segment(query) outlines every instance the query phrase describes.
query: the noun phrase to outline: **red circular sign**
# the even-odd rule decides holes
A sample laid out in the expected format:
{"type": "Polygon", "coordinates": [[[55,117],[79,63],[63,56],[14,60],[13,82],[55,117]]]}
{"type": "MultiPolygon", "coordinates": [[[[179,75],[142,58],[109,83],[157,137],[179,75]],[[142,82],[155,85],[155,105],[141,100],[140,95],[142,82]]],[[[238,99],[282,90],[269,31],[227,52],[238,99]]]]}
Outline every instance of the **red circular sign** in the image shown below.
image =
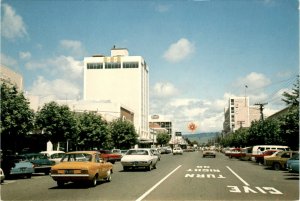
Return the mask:
{"type": "Polygon", "coordinates": [[[197,127],[195,123],[192,122],[188,124],[188,129],[193,132],[197,129],[197,127]]]}

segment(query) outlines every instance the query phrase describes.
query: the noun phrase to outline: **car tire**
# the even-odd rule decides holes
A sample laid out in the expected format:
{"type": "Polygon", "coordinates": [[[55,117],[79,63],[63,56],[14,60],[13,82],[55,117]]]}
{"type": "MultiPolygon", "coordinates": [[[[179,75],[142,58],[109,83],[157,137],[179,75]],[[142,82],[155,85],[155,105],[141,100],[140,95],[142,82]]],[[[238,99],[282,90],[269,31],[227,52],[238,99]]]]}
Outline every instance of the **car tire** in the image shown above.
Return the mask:
{"type": "Polygon", "coordinates": [[[150,165],[146,167],[146,170],[151,171],[151,163],[150,165]]]}
{"type": "Polygon", "coordinates": [[[125,166],[123,166],[123,171],[128,171],[129,167],[125,166]]]}
{"type": "Polygon", "coordinates": [[[32,176],[32,174],[27,174],[26,176],[29,180],[32,176]]]}
{"type": "Polygon", "coordinates": [[[274,170],[280,170],[281,169],[281,165],[278,163],[274,163],[273,166],[274,170]]]}
{"type": "Polygon", "coordinates": [[[105,179],[106,182],[111,182],[112,179],[111,170],[108,170],[107,173],[107,177],[105,179]]]}
{"type": "Polygon", "coordinates": [[[62,181],[57,181],[57,186],[60,187],[64,186],[64,182],[62,181]]]}
{"type": "Polygon", "coordinates": [[[90,182],[91,186],[94,187],[97,185],[97,179],[96,174],[90,182]]]}

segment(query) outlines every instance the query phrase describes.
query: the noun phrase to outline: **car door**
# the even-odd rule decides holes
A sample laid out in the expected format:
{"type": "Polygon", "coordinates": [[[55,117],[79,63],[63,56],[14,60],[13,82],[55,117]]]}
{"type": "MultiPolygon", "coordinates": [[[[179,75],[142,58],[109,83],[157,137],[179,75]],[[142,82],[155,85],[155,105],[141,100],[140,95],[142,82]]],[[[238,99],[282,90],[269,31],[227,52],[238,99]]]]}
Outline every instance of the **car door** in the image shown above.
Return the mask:
{"type": "Polygon", "coordinates": [[[97,160],[95,160],[98,171],[98,174],[100,178],[105,178],[106,176],[107,168],[105,167],[106,161],[105,163],[103,158],[101,158],[101,155],[97,154],[96,153],[95,159],[97,160]]]}

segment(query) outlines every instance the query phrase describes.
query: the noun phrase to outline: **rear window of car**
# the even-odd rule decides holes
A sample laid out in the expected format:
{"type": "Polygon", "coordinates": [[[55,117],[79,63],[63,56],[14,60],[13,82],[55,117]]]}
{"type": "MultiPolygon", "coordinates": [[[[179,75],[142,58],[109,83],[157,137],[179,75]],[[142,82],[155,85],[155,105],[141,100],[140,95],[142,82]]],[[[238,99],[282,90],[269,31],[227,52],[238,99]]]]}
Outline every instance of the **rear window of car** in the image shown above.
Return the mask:
{"type": "Polygon", "coordinates": [[[126,155],[148,155],[148,151],[146,150],[129,150],[126,155]]]}
{"type": "Polygon", "coordinates": [[[80,161],[92,161],[92,156],[91,154],[83,153],[74,153],[70,154],[65,154],[61,161],[61,162],[65,162],[80,161]]]}

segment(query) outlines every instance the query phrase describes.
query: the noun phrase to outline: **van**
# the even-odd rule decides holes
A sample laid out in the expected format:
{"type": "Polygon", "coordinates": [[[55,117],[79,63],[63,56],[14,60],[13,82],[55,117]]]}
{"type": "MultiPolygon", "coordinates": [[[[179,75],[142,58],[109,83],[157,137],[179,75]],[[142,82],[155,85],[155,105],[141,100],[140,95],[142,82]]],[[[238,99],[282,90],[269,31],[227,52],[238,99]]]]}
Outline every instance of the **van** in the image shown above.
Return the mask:
{"type": "Polygon", "coordinates": [[[255,145],[257,146],[253,146],[252,151],[252,160],[254,161],[256,156],[258,155],[262,155],[264,151],[271,150],[276,150],[280,151],[280,150],[284,151],[288,151],[291,149],[287,146],[279,145],[255,145]]]}

